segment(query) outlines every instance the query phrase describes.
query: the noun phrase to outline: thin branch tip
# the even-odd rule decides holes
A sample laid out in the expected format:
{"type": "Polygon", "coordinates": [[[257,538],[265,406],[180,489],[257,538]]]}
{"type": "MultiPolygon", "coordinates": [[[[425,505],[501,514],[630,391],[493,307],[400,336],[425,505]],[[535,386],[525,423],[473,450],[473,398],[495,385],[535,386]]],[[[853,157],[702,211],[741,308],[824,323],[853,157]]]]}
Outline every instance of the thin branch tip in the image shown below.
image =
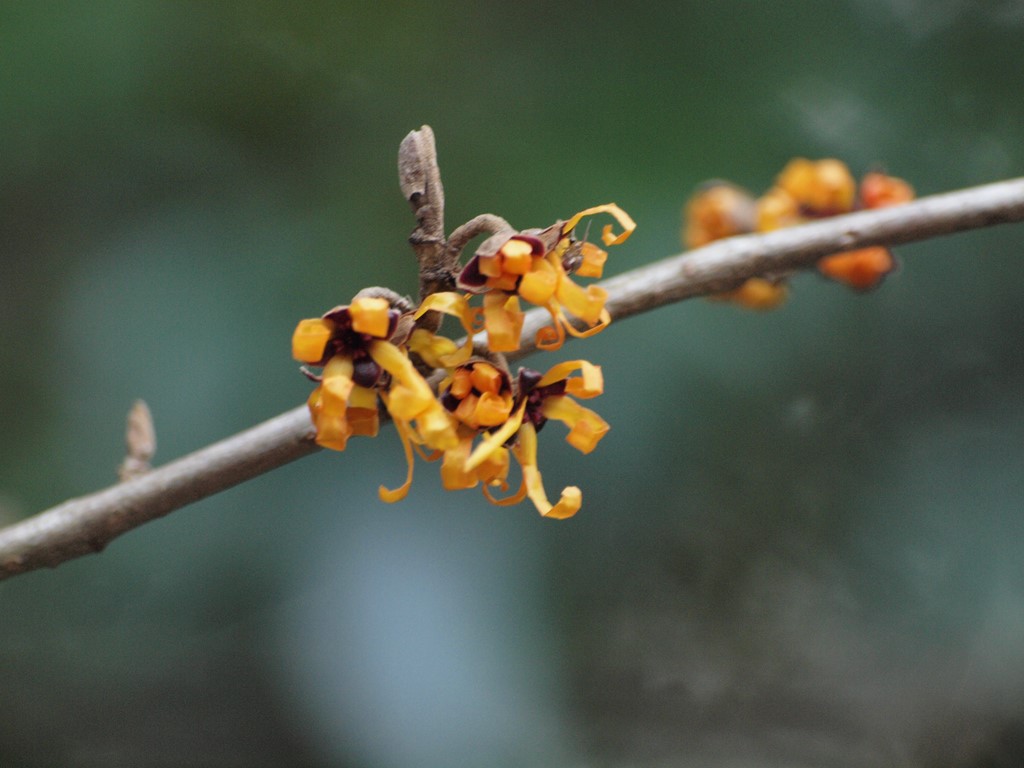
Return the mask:
{"type": "Polygon", "coordinates": [[[413,210],[418,225],[409,236],[409,242],[413,249],[420,269],[420,297],[451,289],[455,285],[447,258],[444,219],[444,194],[437,158],[435,138],[431,126],[425,125],[418,130],[411,131],[401,142],[398,153],[398,168],[400,189],[413,210]]]}
{"type": "Polygon", "coordinates": [[[150,462],[155,454],[156,448],[156,434],[150,409],[144,400],[137,399],[128,413],[125,438],[127,453],[118,470],[119,479],[123,482],[148,472],[151,468],[150,462]]]}
{"type": "Polygon", "coordinates": [[[428,184],[428,168],[431,163],[436,161],[436,154],[433,134],[428,125],[421,129],[412,131],[401,141],[398,156],[398,165],[400,189],[407,200],[415,206],[419,197],[426,193],[428,184]]]}

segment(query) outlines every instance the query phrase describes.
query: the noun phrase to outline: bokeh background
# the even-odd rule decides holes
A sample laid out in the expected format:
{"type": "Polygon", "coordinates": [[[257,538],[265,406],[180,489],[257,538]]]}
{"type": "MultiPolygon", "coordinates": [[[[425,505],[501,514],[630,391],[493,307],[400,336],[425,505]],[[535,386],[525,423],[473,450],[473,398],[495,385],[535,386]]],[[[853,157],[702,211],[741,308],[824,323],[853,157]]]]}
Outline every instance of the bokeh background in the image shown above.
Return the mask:
{"type": "MultiPolygon", "coordinates": [[[[603,365],[608,390],[594,405],[614,426],[596,453],[581,459],[551,426],[540,446],[548,489],[580,484],[585,508],[569,523],[544,521],[528,506],[492,508],[476,492],[443,493],[434,467],[420,465],[411,497],[396,506],[377,501],[376,486],[398,484],[405,467],[393,432],[303,460],[129,533],[100,554],[0,583],[0,766],[416,766],[1016,766],[1024,762],[1024,317],[1021,224],[902,247],[903,270],[868,297],[801,275],[785,308],[767,316],[694,300],[631,319],[534,365],[583,355],[603,365]]],[[[301,404],[310,389],[288,356],[292,327],[374,283],[415,292],[410,213],[396,186],[395,151],[405,133],[428,122],[437,134],[450,227],[487,210],[526,228],[614,199],[638,220],[639,230],[610,256],[609,275],[679,251],[680,206],[699,181],[723,176],[761,193],[791,156],[841,157],[859,174],[878,164],[930,194],[1024,173],[1024,4],[1018,0],[880,0],[619,4],[594,1],[558,3],[2,2],[0,14],[0,516],[11,521],[111,483],[123,450],[123,420],[134,398],[146,398],[156,418],[160,463],[301,404]]]]}

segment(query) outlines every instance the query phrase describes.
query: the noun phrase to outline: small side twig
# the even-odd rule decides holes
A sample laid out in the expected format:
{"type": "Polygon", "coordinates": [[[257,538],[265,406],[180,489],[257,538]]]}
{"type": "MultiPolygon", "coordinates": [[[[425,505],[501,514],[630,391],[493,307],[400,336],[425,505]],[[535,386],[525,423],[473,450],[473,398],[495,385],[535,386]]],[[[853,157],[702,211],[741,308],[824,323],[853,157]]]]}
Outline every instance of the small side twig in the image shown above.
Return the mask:
{"type": "Polygon", "coordinates": [[[456,228],[448,238],[447,247],[446,262],[454,269],[458,262],[465,246],[474,238],[482,234],[497,234],[501,232],[514,232],[514,228],[502,217],[492,214],[481,214],[456,228]]]}
{"type": "Polygon", "coordinates": [[[144,400],[139,399],[135,401],[129,412],[126,429],[126,455],[118,470],[119,479],[123,482],[148,472],[151,468],[150,462],[156,452],[156,437],[151,412],[144,400]]]}

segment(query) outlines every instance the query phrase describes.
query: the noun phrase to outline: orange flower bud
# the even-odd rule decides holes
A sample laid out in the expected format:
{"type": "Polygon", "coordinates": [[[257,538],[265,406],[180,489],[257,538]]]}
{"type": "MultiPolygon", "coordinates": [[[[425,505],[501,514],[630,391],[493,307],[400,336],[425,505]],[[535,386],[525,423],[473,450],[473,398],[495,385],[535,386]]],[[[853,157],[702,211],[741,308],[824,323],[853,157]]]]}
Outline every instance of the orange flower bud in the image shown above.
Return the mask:
{"type": "Polygon", "coordinates": [[[724,182],[715,181],[707,184],[690,199],[684,209],[684,221],[683,242],[686,248],[697,248],[719,239],[753,231],[755,220],[755,207],[753,198],[749,193],[737,186],[724,182]]]}
{"type": "Polygon", "coordinates": [[[858,291],[866,291],[877,287],[896,267],[895,259],[889,249],[881,246],[877,246],[828,256],[819,260],[817,265],[821,274],[858,291]]]}
{"type": "Polygon", "coordinates": [[[810,216],[827,216],[852,210],[856,189],[856,183],[845,164],[836,159],[825,159],[814,162],[801,157],[793,160],[785,167],[776,180],[776,185],[790,194],[810,216]]]}
{"type": "Polygon", "coordinates": [[[904,203],[913,199],[915,195],[912,187],[904,180],[878,172],[872,172],[865,175],[861,182],[860,193],[861,204],[865,208],[871,209],[904,203]]]}
{"type": "Polygon", "coordinates": [[[778,187],[774,187],[756,201],[756,231],[761,232],[768,232],[798,224],[801,220],[799,204],[795,198],[788,192],[778,187]]]}
{"type": "Polygon", "coordinates": [[[762,278],[755,277],[747,280],[737,288],[733,290],[713,297],[730,301],[748,309],[758,311],[767,311],[775,309],[780,306],[786,301],[788,294],[788,289],[785,282],[775,282],[762,278]]]}

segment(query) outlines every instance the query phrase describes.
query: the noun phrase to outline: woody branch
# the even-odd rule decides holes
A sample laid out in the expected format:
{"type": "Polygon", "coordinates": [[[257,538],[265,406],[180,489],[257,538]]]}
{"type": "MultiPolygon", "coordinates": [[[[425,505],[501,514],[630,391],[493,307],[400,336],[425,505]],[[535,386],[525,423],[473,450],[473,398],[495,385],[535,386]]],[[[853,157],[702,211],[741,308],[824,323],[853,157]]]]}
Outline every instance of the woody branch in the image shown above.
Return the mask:
{"type": "MultiPolygon", "coordinates": [[[[679,300],[723,292],[751,277],[812,267],[823,255],[875,245],[895,245],[1024,219],[1024,177],[924,198],[903,205],[855,213],[759,235],[747,235],[724,240],[620,274],[600,283],[608,292],[606,306],[613,319],[620,320],[679,300]]],[[[170,512],[319,450],[306,407],[298,407],[231,437],[107,489],[66,502],[0,530],[0,579],[99,551],[119,535],[170,512]]],[[[419,225],[410,240],[419,259],[424,287],[431,278],[443,283],[459,253],[449,242],[462,247],[471,235],[504,225],[498,217],[471,222],[446,241],[443,235],[443,198],[439,175],[423,174],[413,166],[424,158],[436,167],[432,133],[414,132],[403,143],[407,157],[418,154],[421,160],[400,167],[401,188],[413,207],[419,225]]],[[[536,332],[551,320],[544,310],[527,312],[520,350],[507,356],[516,359],[534,350],[536,332]]]]}

